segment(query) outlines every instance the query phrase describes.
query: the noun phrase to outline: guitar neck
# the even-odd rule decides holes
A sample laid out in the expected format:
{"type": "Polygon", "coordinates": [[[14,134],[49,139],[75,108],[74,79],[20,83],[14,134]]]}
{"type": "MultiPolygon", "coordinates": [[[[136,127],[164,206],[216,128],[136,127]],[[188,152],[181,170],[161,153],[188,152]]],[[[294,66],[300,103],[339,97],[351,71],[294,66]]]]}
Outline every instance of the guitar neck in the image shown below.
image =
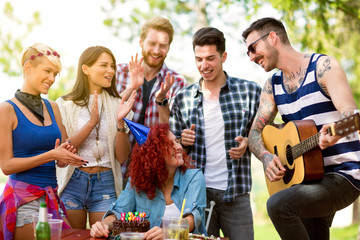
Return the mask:
{"type": "MultiPolygon", "coordinates": [[[[333,136],[337,135],[343,137],[348,135],[360,129],[360,119],[359,112],[348,117],[338,121],[334,123],[327,129],[327,133],[331,134],[333,136]]],[[[320,133],[318,133],[314,135],[297,144],[292,147],[292,155],[294,159],[298,158],[299,157],[305,153],[318,146],[319,144],[320,133]]]]}
{"type": "Polygon", "coordinates": [[[314,135],[297,144],[292,147],[292,151],[293,159],[295,159],[301,156],[305,153],[318,146],[319,144],[320,133],[318,133],[314,135]]]}

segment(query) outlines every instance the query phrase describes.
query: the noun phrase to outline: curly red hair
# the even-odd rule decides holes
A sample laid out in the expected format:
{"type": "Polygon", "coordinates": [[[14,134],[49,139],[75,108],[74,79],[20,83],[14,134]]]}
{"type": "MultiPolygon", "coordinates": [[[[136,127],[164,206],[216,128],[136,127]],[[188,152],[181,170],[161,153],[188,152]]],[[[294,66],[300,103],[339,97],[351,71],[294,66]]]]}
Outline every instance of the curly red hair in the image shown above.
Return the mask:
{"type": "MultiPolygon", "coordinates": [[[[163,183],[167,180],[168,176],[165,159],[169,158],[171,153],[170,148],[173,148],[173,143],[168,138],[169,124],[159,124],[151,127],[146,140],[141,146],[136,143],[132,151],[130,164],[129,167],[129,175],[131,178],[131,186],[135,188],[138,193],[142,191],[146,193],[149,199],[153,199],[156,194],[156,188],[160,189],[163,183]]],[[[178,167],[184,172],[185,172],[189,165],[189,158],[184,151],[183,156],[184,164],[178,167]]]]}

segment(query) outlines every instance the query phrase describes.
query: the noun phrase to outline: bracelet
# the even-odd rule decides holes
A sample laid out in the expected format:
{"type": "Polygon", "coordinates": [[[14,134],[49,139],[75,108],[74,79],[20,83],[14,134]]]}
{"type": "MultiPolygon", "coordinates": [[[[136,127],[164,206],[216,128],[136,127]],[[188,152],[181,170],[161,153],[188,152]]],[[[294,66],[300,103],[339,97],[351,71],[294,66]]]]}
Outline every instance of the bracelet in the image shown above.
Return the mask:
{"type": "Polygon", "coordinates": [[[63,166],[59,166],[58,162],[56,159],[55,162],[56,167],[63,168],[64,168],[68,166],[68,164],[66,164],[63,166]]]}
{"type": "Polygon", "coordinates": [[[119,128],[116,123],[116,128],[118,133],[119,132],[127,133],[127,128],[125,124],[123,128],[119,128]]]}

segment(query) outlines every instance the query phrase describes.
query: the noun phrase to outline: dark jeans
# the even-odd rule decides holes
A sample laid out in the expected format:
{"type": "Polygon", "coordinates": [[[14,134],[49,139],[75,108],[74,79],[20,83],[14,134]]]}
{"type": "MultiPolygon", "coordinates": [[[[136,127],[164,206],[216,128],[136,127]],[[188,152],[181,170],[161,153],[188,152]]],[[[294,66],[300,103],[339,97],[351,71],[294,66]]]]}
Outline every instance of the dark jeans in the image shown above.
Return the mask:
{"type": "Polygon", "coordinates": [[[207,207],[209,207],[209,202],[212,200],[216,202],[216,204],[214,207],[211,218],[208,231],[207,232],[209,236],[213,235],[218,237],[220,228],[223,232],[225,237],[229,237],[230,240],[254,240],[253,220],[250,202],[250,195],[246,194],[236,197],[235,201],[231,202],[222,202],[223,196],[225,191],[217,190],[218,189],[207,188],[207,207]]]}
{"type": "Polygon", "coordinates": [[[286,240],[292,239],[297,240],[316,240],[329,239],[329,229],[336,211],[344,208],[349,205],[357,199],[359,195],[359,191],[353,187],[349,181],[343,176],[336,174],[327,174],[321,181],[309,184],[299,184],[278,192],[269,198],[267,204],[268,213],[281,239],[286,240]]]}

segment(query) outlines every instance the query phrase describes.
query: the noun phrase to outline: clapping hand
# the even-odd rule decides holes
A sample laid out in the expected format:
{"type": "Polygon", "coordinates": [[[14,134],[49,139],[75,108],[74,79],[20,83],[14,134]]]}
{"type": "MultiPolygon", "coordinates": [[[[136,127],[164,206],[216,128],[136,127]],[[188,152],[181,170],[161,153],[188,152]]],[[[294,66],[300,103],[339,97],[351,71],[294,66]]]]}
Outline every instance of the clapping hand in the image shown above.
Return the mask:
{"type": "Polygon", "coordinates": [[[91,113],[90,120],[89,120],[92,126],[94,127],[98,124],[100,120],[98,106],[98,94],[96,90],[94,92],[94,97],[93,101],[91,105],[91,113]]]}
{"type": "Polygon", "coordinates": [[[60,143],[60,139],[56,139],[54,150],[54,159],[56,159],[57,160],[60,167],[62,166],[66,166],[68,164],[78,167],[80,167],[87,164],[89,162],[79,157],[76,153],[76,148],[69,143],[68,141],[61,144],[60,143]]]}

